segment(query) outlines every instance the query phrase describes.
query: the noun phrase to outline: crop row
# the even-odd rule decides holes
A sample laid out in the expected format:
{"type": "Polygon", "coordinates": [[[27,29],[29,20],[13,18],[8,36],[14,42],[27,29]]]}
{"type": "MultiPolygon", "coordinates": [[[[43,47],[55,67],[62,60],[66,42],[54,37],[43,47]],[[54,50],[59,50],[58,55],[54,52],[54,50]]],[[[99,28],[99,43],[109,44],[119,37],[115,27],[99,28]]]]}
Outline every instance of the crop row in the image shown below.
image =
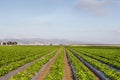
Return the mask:
{"type": "MultiPolygon", "coordinates": [[[[0,67],[0,77],[3,76],[8,73],[12,71],[13,70],[17,69],[17,68],[22,66],[29,62],[30,62],[39,58],[47,54],[49,54],[47,53],[51,51],[51,49],[49,48],[45,50],[43,51],[45,52],[41,51],[40,50],[40,54],[38,49],[38,52],[34,52],[38,54],[35,55],[30,57],[31,56],[29,56],[24,59],[19,60],[21,61],[14,61],[8,64],[9,65],[4,65],[0,67]]],[[[9,60],[8,58],[7,60],[9,60]]],[[[31,48],[31,50],[32,50],[32,49],[31,48]]],[[[52,50],[53,50],[53,49],[52,48],[52,50]]],[[[31,52],[31,54],[32,54],[32,53],[31,52]]],[[[12,56],[12,55],[11,54],[11,56],[12,56]]],[[[24,56],[24,55],[23,54],[23,56],[24,56]]]]}
{"type": "Polygon", "coordinates": [[[50,72],[45,79],[46,80],[62,80],[64,75],[64,50],[62,49],[61,53],[60,53],[55,62],[52,66],[50,72]]]}
{"type": "Polygon", "coordinates": [[[68,49],[67,52],[73,65],[75,69],[75,70],[78,80],[96,80],[96,76],[85,66],[82,62],[80,62],[68,49]]]}
{"type": "Polygon", "coordinates": [[[103,64],[96,60],[82,54],[83,53],[77,52],[75,50],[73,51],[81,57],[92,65],[97,69],[104,73],[106,76],[110,78],[110,80],[119,80],[120,78],[120,72],[116,72],[115,70],[111,69],[105,64],[103,64]]]}
{"type": "Polygon", "coordinates": [[[50,49],[54,47],[50,47],[38,46],[0,46],[0,61],[5,60],[9,58],[10,60],[12,58],[13,59],[17,57],[23,57],[29,55],[34,54],[39,51],[43,51],[42,50],[44,51],[47,47],[48,48],[50,49]]]}
{"type": "Polygon", "coordinates": [[[95,55],[91,52],[92,53],[85,52],[81,50],[75,50],[85,55],[95,59],[99,61],[108,65],[110,65],[115,68],[118,69],[120,69],[120,63],[110,59],[105,58],[95,55]]]}
{"type": "Polygon", "coordinates": [[[43,58],[38,61],[34,63],[30,66],[24,71],[17,74],[10,79],[11,80],[31,80],[34,75],[35,77],[35,75],[43,66],[45,64],[55,55],[56,51],[52,53],[43,58]]]}
{"type": "MultiPolygon", "coordinates": [[[[109,48],[107,49],[108,48],[104,49],[96,48],[98,49],[92,48],[78,48],[80,50],[85,52],[86,53],[90,53],[90,54],[98,56],[102,58],[109,59],[107,60],[112,60],[112,61],[120,63],[120,57],[119,59],[120,55],[120,49],[110,49],[109,48]]],[[[76,49],[77,49],[77,48],[73,48],[76,49]]]]}

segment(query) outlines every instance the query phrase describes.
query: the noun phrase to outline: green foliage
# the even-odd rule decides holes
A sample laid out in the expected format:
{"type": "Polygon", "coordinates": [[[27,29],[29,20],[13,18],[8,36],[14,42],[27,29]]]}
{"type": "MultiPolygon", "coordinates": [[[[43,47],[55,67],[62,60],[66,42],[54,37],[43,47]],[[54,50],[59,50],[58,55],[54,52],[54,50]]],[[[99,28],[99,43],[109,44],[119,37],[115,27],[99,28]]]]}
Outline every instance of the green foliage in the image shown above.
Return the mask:
{"type": "Polygon", "coordinates": [[[69,51],[67,51],[69,56],[76,71],[76,74],[78,78],[78,80],[96,80],[96,78],[94,74],[82,63],[69,51]]]}
{"type": "Polygon", "coordinates": [[[42,46],[3,46],[5,47],[1,46],[0,49],[0,77],[3,76],[13,70],[17,69],[17,68],[22,66],[29,62],[33,61],[51,52],[53,50],[58,48],[56,47],[42,46]]]}
{"type": "Polygon", "coordinates": [[[53,64],[50,72],[45,79],[46,80],[62,80],[64,75],[64,51],[62,49],[62,51],[59,55],[57,59],[54,64],[53,64]]]}
{"type": "Polygon", "coordinates": [[[110,80],[120,80],[120,72],[116,70],[109,67],[109,65],[116,67],[116,69],[119,68],[120,70],[119,66],[120,64],[118,63],[120,60],[120,58],[116,57],[118,60],[116,60],[114,56],[120,56],[120,50],[118,49],[106,49],[108,48],[104,49],[97,49],[99,48],[96,49],[92,47],[93,48],[84,48],[86,47],[82,48],[75,47],[71,48],[71,49],[81,57],[88,62],[97,69],[104,73],[109,79],[110,77],[110,80]],[[101,63],[101,61],[103,62],[105,63],[101,63]]]}
{"type": "Polygon", "coordinates": [[[46,56],[40,60],[34,63],[30,66],[24,71],[17,74],[10,79],[11,80],[31,80],[32,78],[43,66],[45,64],[55,55],[56,51],[54,52],[53,53],[46,56]]]}

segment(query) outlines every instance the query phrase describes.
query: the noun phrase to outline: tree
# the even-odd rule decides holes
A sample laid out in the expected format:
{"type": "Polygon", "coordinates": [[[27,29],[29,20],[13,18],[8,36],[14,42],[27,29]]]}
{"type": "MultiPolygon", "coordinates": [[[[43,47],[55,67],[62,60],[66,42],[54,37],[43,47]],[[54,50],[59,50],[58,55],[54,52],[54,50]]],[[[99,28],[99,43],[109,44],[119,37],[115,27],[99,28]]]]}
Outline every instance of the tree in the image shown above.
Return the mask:
{"type": "Polygon", "coordinates": [[[7,45],[17,45],[17,42],[13,42],[9,41],[8,40],[7,45]]]}
{"type": "Polygon", "coordinates": [[[19,43],[15,42],[13,43],[16,45],[19,43]]]}
{"type": "Polygon", "coordinates": [[[4,42],[1,44],[5,45],[8,43],[4,42]]]}

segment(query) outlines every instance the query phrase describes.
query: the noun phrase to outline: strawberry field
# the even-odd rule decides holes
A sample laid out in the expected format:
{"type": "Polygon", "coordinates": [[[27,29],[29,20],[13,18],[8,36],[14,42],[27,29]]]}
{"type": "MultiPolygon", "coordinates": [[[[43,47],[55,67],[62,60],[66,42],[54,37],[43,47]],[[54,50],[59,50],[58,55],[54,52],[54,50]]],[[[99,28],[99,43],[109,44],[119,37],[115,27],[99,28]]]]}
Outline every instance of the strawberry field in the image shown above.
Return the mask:
{"type": "Polygon", "coordinates": [[[0,80],[120,80],[120,47],[106,47],[84,46],[85,47],[79,46],[0,46],[0,80]]]}

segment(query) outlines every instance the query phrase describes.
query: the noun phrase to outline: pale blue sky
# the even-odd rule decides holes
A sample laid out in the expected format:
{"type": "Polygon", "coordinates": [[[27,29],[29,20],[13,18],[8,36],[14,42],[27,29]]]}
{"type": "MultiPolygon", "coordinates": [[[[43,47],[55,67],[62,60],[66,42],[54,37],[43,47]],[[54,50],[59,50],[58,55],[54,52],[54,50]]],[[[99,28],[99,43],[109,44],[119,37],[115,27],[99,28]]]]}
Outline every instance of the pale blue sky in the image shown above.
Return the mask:
{"type": "Polygon", "coordinates": [[[118,0],[0,0],[0,38],[42,38],[53,39],[51,38],[58,39],[62,39],[75,40],[85,42],[89,42],[108,43],[120,43],[120,1],[118,0]]]}

